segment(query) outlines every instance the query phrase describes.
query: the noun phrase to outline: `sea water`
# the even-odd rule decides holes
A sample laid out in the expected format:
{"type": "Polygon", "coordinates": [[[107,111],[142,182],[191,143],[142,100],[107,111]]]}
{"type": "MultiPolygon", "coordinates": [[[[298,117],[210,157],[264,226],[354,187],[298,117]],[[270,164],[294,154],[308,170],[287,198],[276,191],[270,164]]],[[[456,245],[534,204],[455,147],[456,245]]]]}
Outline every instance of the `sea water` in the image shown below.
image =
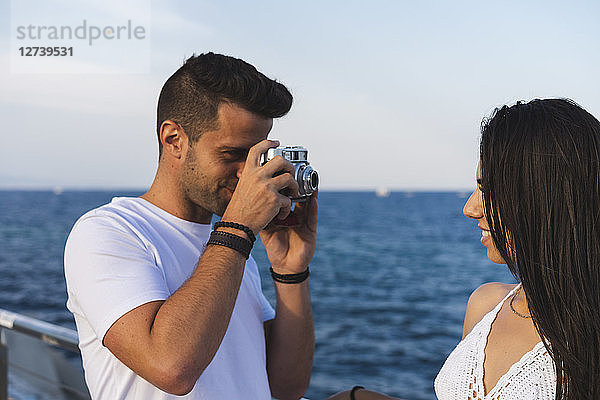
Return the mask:
{"type": "MultiPolygon", "coordinates": [[[[469,220],[461,214],[467,194],[455,192],[416,193],[394,192],[388,197],[380,197],[368,192],[323,192],[319,194],[319,217],[317,250],[312,262],[310,283],[315,324],[316,346],[311,384],[306,396],[312,400],[323,399],[336,392],[360,385],[398,397],[417,400],[434,399],[433,380],[445,359],[460,339],[466,302],[470,293],[482,283],[490,281],[515,282],[506,267],[490,262],[480,241],[481,233],[475,221],[469,220]]],[[[63,271],[64,243],[75,220],[86,211],[108,202],[115,196],[138,196],[139,192],[113,191],[66,191],[59,193],[38,191],[0,191],[0,307],[74,329],[73,317],[65,307],[66,293],[63,271]]],[[[275,295],[268,271],[268,260],[263,246],[259,243],[252,251],[261,272],[264,293],[274,305],[275,295]]],[[[9,393],[19,400],[19,395],[9,382],[9,393]]]]}

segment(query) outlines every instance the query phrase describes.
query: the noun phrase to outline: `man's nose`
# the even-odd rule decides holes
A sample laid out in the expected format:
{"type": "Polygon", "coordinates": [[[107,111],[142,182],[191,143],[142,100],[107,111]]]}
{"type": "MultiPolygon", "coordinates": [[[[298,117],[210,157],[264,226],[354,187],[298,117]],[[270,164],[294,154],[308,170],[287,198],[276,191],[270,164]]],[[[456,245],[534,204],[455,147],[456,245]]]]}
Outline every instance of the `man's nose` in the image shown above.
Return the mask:
{"type": "Polygon", "coordinates": [[[482,194],[477,188],[471,195],[467,201],[463,209],[463,213],[466,217],[475,219],[479,219],[483,217],[483,213],[482,194]]]}
{"type": "Polygon", "coordinates": [[[240,178],[244,169],[245,165],[245,161],[242,161],[241,163],[240,161],[236,167],[236,175],[238,179],[240,178]]]}

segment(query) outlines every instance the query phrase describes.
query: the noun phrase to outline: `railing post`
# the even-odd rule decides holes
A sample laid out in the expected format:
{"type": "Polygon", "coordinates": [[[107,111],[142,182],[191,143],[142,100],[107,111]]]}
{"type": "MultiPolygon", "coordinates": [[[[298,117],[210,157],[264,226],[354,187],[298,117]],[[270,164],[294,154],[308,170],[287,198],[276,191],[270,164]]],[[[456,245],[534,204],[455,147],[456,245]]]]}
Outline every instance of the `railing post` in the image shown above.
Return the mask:
{"type": "Polygon", "coordinates": [[[8,400],[8,351],[7,347],[5,343],[5,338],[4,329],[0,328],[0,400],[8,400]]]}

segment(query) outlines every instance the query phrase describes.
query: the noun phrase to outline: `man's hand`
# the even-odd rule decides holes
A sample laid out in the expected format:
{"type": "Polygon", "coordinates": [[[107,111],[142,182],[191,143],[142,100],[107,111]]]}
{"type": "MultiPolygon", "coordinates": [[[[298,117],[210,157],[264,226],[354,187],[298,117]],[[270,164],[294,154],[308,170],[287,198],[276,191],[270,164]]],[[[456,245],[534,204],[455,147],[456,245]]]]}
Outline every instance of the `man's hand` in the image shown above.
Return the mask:
{"type": "MultiPolygon", "coordinates": [[[[297,284],[275,283],[277,297],[276,318],[265,325],[267,344],[267,368],[271,390],[274,397],[282,399],[298,399],[304,394],[309,385],[314,353],[314,327],[310,302],[309,279],[297,284]]],[[[300,220],[298,225],[287,227],[272,224],[266,229],[260,232],[261,239],[266,249],[274,271],[281,274],[292,274],[305,271],[314,253],[316,245],[318,205],[316,192],[308,201],[297,204],[294,211],[294,218],[300,220]]]]}
{"type": "Polygon", "coordinates": [[[252,147],[249,151],[246,162],[230,202],[221,220],[239,223],[249,227],[255,234],[259,232],[277,216],[282,219],[289,215],[292,203],[290,199],[279,192],[287,187],[291,193],[298,193],[298,185],[294,178],[294,168],[292,164],[279,155],[263,166],[260,166],[260,156],[270,148],[279,146],[279,141],[264,140],[252,147]]]}
{"type": "Polygon", "coordinates": [[[267,251],[267,254],[273,268],[277,273],[286,274],[292,274],[304,271],[307,267],[314,253],[316,247],[318,208],[318,192],[315,192],[307,201],[297,203],[292,215],[298,220],[299,224],[289,227],[272,224],[260,233],[261,239],[267,251]]]}
{"type": "MultiPolygon", "coordinates": [[[[305,270],[315,251],[318,207],[316,193],[307,201],[296,205],[293,217],[299,220],[299,225],[291,227],[274,226],[264,229],[276,218],[283,220],[291,214],[292,200],[280,192],[284,189],[291,196],[298,196],[298,184],[295,179],[295,170],[293,164],[278,155],[263,166],[260,165],[260,156],[270,148],[278,146],[279,142],[265,140],[252,147],[249,152],[235,191],[227,208],[222,216],[222,220],[243,224],[260,235],[274,270],[281,274],[297,273],[305,270]]],[[[277,284],[277,302],[275,319],[265,323],[265,335],[267,350],[267,371],[273,396],[283,399],[298,398],[306,391],[310,378],[314,348],[314,331],[308,281],[295,285],[277,284]]]]}

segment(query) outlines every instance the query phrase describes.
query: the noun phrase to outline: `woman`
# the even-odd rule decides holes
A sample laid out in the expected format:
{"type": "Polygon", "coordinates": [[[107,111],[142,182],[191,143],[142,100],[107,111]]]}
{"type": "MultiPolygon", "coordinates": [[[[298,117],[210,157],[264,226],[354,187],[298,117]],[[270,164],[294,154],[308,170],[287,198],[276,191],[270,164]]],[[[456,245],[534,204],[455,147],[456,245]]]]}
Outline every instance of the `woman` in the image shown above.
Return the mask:
{"type": "MultiPolygon", "coordinates": [[[[506,264],[520,283],[516,285],[489,283],[478,288],[469,298],[464,324],[463,339],[449,356],[435,380],[435,389],[439,400],[537,400],[567,400],[600,399],[600,122],[572,101],[564,99],[546,99],[497,108],[491,118],[483,122],[476,188],[464,207],[464,215],[475,220],[482,231],[481,243],[487,248],[487,256],[495,263],[506,264]]],[[[358,400],[391,399],[384,395],[355,387],[352,399],[358,400]]],[[[350,392],[342,392],[329,399],[351,399],[350,392]]]]}

